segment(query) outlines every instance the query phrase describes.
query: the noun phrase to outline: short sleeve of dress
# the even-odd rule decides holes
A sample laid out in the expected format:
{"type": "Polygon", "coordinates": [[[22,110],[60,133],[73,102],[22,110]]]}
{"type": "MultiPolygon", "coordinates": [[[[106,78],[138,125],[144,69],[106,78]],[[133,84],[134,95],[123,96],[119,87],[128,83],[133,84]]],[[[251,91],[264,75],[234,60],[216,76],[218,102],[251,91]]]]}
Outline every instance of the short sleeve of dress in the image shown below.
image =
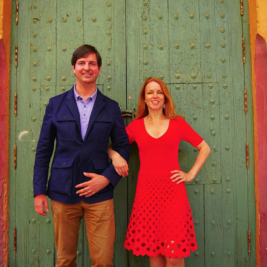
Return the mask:
{"type": "Polygon", "coordinates": [[[191,144],[193,147],[197,147],[203,140],[203,138],[197,133],[194,130],[184,119],[181,119],[182,123],[182,139],[187,142],[191,144]]]}
{"type": "Polygon", "coordinates": [[[134,129],[133,122],[131,122],[126,128],[126,132],[128,136],[129,140],[129,142],[130,144],[134,142],[135,140],[134,129]]]}

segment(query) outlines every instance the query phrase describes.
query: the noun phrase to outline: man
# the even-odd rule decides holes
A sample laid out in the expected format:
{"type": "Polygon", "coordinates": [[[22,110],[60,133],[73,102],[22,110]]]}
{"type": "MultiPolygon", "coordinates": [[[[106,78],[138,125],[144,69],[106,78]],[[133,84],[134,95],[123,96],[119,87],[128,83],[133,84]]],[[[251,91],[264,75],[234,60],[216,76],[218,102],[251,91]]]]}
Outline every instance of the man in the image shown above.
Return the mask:
{"type": "Polygon", "coordinates": [[[82,45],[74,51],[72,58],[72,66],[76,79],[76,83],[71,90],[50,99],[44,118],[36,153],[33,184],[34,184],[35,210],[40,215],[47,215],[49,208],[46,193],[51,200],[52,210],[55,232],[55,243],[57,251],[57,267],[76,266],[76,257],[80,219],[84,217],[89,243],[90,255],[93,267],[100,266],[104,267],[113,266],[113,248],[115,237],[115,231],[113,205],[113,190],[121,178],[116,172],[113,165],[109,163],[107,152],[110,137],[115,151],[119,152],[127,161],[129,156],[129,143],[118,103],[104,96],[96,87],[96,80],[101,70],[102,62],[100,54],[92,45],[82,45]],[[47,183],[49,164],[54,148],[55,139],[56,145],[51,170],[51,175],[47,188],[47,183]],[[46,213],[43,209],[45,206],[46,213]]]}

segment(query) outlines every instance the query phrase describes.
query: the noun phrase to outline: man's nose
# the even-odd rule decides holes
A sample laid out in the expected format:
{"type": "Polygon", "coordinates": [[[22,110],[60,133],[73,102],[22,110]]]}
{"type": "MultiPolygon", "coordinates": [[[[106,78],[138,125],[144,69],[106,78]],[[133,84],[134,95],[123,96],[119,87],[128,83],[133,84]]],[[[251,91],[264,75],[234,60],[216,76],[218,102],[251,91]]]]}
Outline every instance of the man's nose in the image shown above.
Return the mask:
{"type": "Polygon", "coordinates": [[[90,68],[89,62],[88,64],[87,62],[84,66],[84,69],[89,70],[90,68]]]}

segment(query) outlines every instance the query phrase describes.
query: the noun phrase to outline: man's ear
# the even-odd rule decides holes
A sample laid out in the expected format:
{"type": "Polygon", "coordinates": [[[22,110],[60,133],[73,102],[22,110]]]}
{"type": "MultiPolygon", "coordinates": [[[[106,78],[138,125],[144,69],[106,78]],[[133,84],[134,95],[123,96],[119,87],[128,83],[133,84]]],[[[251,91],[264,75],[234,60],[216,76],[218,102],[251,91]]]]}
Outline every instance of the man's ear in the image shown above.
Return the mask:
{"type": "Polygon", "coordinates": [[[72,65],[72,69],[74,74],[75,74],[75,65],[72,65]]]}

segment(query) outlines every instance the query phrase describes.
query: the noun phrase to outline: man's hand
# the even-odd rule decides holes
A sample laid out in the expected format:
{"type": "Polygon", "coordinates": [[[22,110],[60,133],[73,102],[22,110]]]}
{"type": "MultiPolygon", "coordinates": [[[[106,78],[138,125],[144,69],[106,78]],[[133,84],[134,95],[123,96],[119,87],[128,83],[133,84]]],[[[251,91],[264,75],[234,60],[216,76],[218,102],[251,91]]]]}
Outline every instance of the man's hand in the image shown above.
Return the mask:
{"type": "Polygon", "coordinates": [[[78,194],[81,196],[89,197],[93,195],[98,192],[109,184],[110,182],[107,178],[102,175],[100,175],[93,173],[85,173],[83,174],[87,177],[93,178],[91,180],[77,185],[76,188],[84,188],[82,189],[77,191],[76,194],[78,194]]]}
{"type": "Polygon", "coordinates": [[[42,194],[39,194],[35,196],[34,200],[35,210],[37,214],[44,216],[48,215],[47,214],[46,212],[48,212],[49,212],[49,208],[48,201],[46,195],[42,194]],[[44,213],[43,205],[45,207],[46,213],[45,211],[44,213]]]}

